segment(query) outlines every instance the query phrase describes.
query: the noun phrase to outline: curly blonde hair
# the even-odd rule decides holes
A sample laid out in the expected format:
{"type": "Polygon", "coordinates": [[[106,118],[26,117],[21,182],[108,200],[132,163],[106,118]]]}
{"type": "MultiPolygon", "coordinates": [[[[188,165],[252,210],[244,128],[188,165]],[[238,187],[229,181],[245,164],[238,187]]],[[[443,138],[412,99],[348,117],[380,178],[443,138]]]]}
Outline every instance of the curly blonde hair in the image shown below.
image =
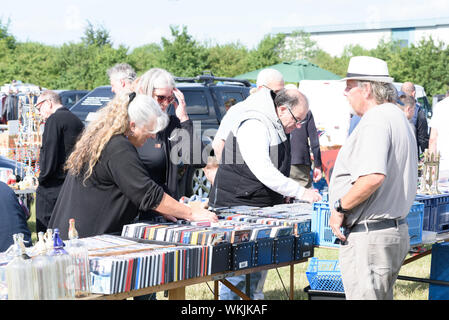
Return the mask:
{"type": "Polygon", "coordinates": [[[65,165],[68,173],[77,176],[83,175],[83,183],[91,176],[94,167],[98,161],[105,146],[114,135],[121,134],[127,135],[130,131],[130,121],[134,121],[139,126],[150,120],[154,120],[154,133],[164,129],[168,123],[168,117],[160,108],[154,99],[145,95],[137,95],[130,104],[130,97],[129,93],[119,93],[104,107],[97,112],[98,114],[97,118],[88,125],[77,142],[65,165]]]}

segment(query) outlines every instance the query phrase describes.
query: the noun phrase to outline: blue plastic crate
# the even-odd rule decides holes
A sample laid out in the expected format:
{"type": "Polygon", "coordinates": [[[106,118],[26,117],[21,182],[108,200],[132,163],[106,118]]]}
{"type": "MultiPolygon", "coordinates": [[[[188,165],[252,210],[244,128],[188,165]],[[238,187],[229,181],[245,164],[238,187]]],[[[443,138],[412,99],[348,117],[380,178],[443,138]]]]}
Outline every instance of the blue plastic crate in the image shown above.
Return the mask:
{"type": "Polygon", "coordinates": [[[339,292],[344,292],[343,282],[342,282],[340,269],[338,260],[320,260],[314,257],[309,260],[309,264],[306,273],[306,275],[312,290],[332,291],[339,292]]]}
{"type": "MultiPolygon", "coordinates": [[[[430,279],[435,280],[445,281],[449,281],[449,242],[444,242],[442,243],[437,243],[432,246],[432,255],[431,262],[430,279]]],[[[430,284],[429,289],[429,300],[449,300],[449,286],[433,284],[430,284]]]]}
{"type": "MultiPolygon", "coordinates": [[[[329,247],[339,247],[340,245],[334,243],[337,238],[333,233],[331,227],[330,229],[329,223],[331,212],[329,208],[329,204],[326,202],[314,202],[313,207],[314,211],[312,215],[311,231],[315,233],[315,244],[320,246],[329,247]]],[[[343,228],[341,228],[341,229],[343,233],[343,228]]]]}
{"type": "Polygon", "coordinates": [[[432,213],[433,203],[434,202],[431,196],[417,194],[415,200],[416,201],[424,204],[423,226],[423,230],[430,231],[434,231],[434,224],[433,217],[432,213]]]}
{"type": "MultiPolygon", "coordinates": [[[[324,247],[339,247],[340,245],[334,243],[336,238],[331,229],[329,223],[331,212],[329,208],[329,204],[324,202],[317,202],[313,204],[314,212],[312,216],[312,221],[311,228],[315,235],[315,244],[324,247]]],[[[423,221],[424,211],[424,204],[415,201],[410,210],[407,220],[409,227],[410,245],[416,245],[422,242],[423,221]]],[[[339,229],[343,232],[343,228],[339,229]]]]}
{"type": "Polygon", "coordinates": [[[422,243],[423,222],[424,210],[424,204],[419,202],[415,201],[411,208],[409,213],[407,217],[407,221],[409,230],[410,242],[410,246],[414,246],[422,243]]]}
{"type": "Polygon", "coordinates": [[[440,233],[449,231],[449,194],[441,194],[434,197],[434,205],[432,209],[432,213],[434,217],[433,221],[434,221],[434,232],[440,233]]]}
{"type": "Polygon", "coordinates": [[[449,193],[442,193],[444,194],[432,195],[417,195],[416,200],[424,204],[423,230],[431,231],[439,233],[446,232],[449,230],[449,193]]]}

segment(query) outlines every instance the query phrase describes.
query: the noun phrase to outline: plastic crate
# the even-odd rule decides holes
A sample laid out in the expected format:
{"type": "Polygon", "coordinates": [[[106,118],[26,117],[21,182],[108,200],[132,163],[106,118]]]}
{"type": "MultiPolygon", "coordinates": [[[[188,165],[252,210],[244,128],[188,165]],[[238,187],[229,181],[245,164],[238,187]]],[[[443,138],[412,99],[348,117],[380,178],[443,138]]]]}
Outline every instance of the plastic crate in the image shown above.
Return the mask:
{"type": "Polygon", "coordinates": [[[309,260],[310,261],[307,269],[306,274],[311,289],[314,290],[327,291],[340,292],[344,292],[343,282],[342,282],[340,269],[339,268],[339,260],[320,260],[314,257],[309,260]]]}
{"type": "Polygon", "coordinates": [[[432,195],[417,195],[415,200],[424,204],[423,230],[436,232],[438,233],[447,232],[449,229],[449,193],[442,193],[444,194],[432,195]]]}
{"type": "Polygon", "coordinates": [[[423,222],[424,210],[424,204],[416,201],[413,204],[407,217],[407,221],[408,225],[410,240],[410,246],[414,246],[422,243],[423,222]]]}
{"type": "MultiPolygon", "coordinates": [[[[449,281],[449,242],[444,242],[442,243],[437,243],[432,246],[432,255],[431,262],[430,279],[435,280],[445,281],[449,281]]],[[[430,284],[429,289],[429,300],[449,300],[449,286],[433,284],[430,284]]]]}
{"type": "MultiPolygon", "coordinates": [[[[331,212],[329,208],[329,204],[324,202],[316,202],[314,205],[314,212],[312,216],[312,222],[311,226],[312,232],[315,232],[315,244],[324,247],[338,247],[341,245],[335,243],[336,237],[333,233],[329,225],[329,223],[331,212]]],[[[422,242],[423,219],[424,213],[424,204],[416,201],[413,204],[407,217],[407,221],[409,226],[410,245],[416,245],[422,242]]],[[[344,233],[343,232],[343,228],[339,229],[344,233]]]]}
{"type": "MultiPolygon", "coordinates": [[[[330,229],[329,223],[331,212],[329,208],[329,204],[326,202],[314,202],[313,207],[314,211],[312,216],[311,231],[315,233],[315,244],[320,246],[329,247],[339,247],[340,245],[334,243],[337,238],[333,233],[331,227],[330,229]]],[[[342,233],[344,228],[341,228],[342,233]]]]}
{"type": "Polygon", "coordinates": [[[419,202],[424,204],[423,225],[423,230],[430,231],[434,231],[434,224],[433,217],[432,213],[433,201],[432,197],[427,195],[420,195],[418,194],[415,199],[415,201],[419,202]]]}
{"type": "Polygon", "coordinates": [[[433,218],[434,224],[434,232],[441,233],[449,231],[449,194],[441,194],[434,197],[434,205],[432,209],[433,218]]]}

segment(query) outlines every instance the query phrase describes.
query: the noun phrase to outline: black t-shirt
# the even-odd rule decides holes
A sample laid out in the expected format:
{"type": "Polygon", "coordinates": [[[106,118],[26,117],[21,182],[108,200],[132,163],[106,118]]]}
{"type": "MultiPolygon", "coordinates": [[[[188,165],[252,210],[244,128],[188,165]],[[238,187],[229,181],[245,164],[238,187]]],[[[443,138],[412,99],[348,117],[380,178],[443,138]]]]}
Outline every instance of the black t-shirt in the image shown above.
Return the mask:
{"type": "Polygon", "coordinates": [[[82,176],[74,176],[68,173],[61,190],[49,223],[49,228],[59,228],[62,239],[67,239],[67,235],[70,218],[75,218],[76,227],[80,237],[87,237],[107,233],[120,232],[124,225],[132,222],[137,215],[139,210],[148,211],[158,206],[162,200],[164,193],[163,189],[152,180],[139,157],[135,148],[124,135],[117,135],[112,137],[105,147],[97,163],[94,167],[92,175],[86,181],[84,186],[82,176]]]}
{"type": "Polygon", "coordinates": [[[138,153],[143,163],[151,177],[155,182],[162,186],[166,183],[167,177],[167,163],[168,159],[166,153],[166,148],[163,139],[162,140],[159,134],[155,139],[149,138],[142,147],[138,149],[138,153]]]}

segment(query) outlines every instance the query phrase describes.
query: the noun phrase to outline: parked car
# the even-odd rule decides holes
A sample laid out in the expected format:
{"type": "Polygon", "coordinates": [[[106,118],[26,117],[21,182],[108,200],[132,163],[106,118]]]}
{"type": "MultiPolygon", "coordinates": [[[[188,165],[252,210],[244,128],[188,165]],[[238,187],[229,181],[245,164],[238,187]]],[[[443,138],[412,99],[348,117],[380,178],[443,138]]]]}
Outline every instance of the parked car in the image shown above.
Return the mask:
{"type": "Polygon", "coordinates": [[[88,90],[55,90],[56,94],[57,92],[61,98],[62,102],[62,103],[65,107],[69,109],[82,98],[90,91],[88,90]]]}
{"type": "MultiPolygon", "coordinates": [[[[200,137],[204,144],[208,145],[212,142],[221,120],[226,112],[226,108],[247,98],[251,87],[250,81],[231,78],[216,77],[212,75],[201,75],[201,76],[185,78],[175,77],[176,87],[183,92],[185,98],[188,116],[194,123],[195,134],[200,137]]],[[[70,109],[76,115],[86,124],[96,116],[96,111],[106,105],[113,97],[110,86],[101,86],[91,91],[70,109]]],[[[204,197],[208,196],[210,188],[210,184],[207,180],[202,169],[196,169],[191,166],[179,165],[178,176],[180,194],[190,196],[195,194],[204,197]]],[[[167,111],[170,114],[174,114],[174,107],[170,105],[167,111]]]]}

